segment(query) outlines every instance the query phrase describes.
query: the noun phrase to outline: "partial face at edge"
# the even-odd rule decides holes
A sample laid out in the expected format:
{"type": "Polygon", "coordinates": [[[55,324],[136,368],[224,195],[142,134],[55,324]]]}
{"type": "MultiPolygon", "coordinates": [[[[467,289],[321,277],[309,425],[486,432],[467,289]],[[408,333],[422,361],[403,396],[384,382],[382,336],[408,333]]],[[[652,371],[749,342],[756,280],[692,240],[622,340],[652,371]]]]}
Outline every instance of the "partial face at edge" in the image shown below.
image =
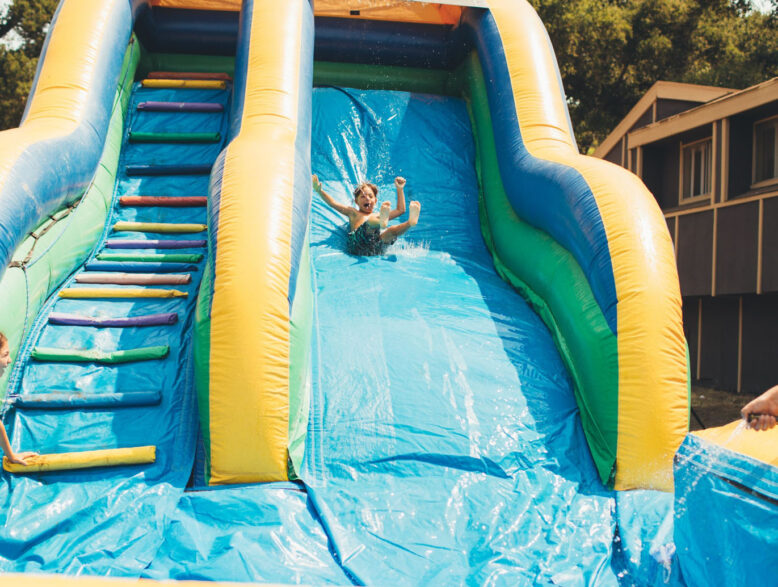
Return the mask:
{"type": "Polygon", "coordinates": [[[2,377],[6,369],[11,363],[9,343],[5,342],[0,347],[0,377],[2,377]]]}

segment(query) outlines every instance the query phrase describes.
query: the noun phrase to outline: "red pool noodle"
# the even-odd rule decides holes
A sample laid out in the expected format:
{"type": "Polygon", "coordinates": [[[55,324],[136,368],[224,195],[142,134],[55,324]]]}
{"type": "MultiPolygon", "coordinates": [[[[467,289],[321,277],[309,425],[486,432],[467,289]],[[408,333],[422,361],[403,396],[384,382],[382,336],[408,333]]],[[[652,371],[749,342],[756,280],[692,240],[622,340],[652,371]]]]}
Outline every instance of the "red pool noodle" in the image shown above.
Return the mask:
{"type": "Polygon", "coordinates": [[[120,204],[126,206],[149,206],[172,207],[201,207],[207,205],[207,198],[202,196],[167,197],[161,196],[120,196],[120,204]]]}

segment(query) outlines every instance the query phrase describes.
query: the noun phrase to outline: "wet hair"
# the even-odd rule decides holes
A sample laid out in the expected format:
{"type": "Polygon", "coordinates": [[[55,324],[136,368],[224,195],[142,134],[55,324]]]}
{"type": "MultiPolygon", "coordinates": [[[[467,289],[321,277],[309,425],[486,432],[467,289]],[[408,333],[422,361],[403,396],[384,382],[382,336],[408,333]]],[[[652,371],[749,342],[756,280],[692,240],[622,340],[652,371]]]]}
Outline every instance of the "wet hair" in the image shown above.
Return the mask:
{"type": "Polygon", "coordinates": [[[370,187],[372,190],[377,200],[378,193],[378,187],[374,184],[366,181],[362,181],[353,191],[353,196],[355,201],[365,187],[370,187]]]}
{"type": "Polygon", "coordinates": [[[0,332],[0,347],[1,349],[4,345],[8,344],[8,340],[4,333],[0,332]]]}

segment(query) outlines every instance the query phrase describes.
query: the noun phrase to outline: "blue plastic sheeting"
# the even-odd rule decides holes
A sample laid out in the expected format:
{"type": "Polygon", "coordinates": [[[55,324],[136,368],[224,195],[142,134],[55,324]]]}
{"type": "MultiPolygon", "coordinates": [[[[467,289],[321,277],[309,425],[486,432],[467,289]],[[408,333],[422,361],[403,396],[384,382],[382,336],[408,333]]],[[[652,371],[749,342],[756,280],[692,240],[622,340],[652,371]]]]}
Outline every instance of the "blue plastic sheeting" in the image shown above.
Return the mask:
{"type": "MultiPolygon", "coordinates": [[[[39,317],[30,341],[36,345],[69,349],[92,349],[104,352],[155,345],[170,345],[170,354],[165,360],[117,365],[35,362],[25,363],[21,385],[9,386],[9,393],[40,397],[48,392],[76,392],[82,395],[160,391],[163,397],[157,406],[62,410],[13,410],[5,422],[11,425],[13,447],[42,453],[157,445],[155,464],[17,476],[3,472],[0,490],[0,569],[7,571],[45,571],[137,577],[152,560],[163,541],[167,518],[176,508],[192,469],[197,426],[191,359],[191,317],[201,272],[194,272],[191,284],[178,286],[190,294],[187,298],[140,300],[76,300],[52,298],[39,317]],[[96,317],[125,317],[176,311],[181,319],[173,325],[136,328],[100,328],[51,325],[47,322],[48,311],[96,317]]],[[[125,140],[119,168],[129,163],[213,162],[220,145],[169,145],[127,144],[125,140]]],[[[133,131],[225,131],[224,114],[156,113],[135,113],[124,132],[133,131]]],[[[207,194],[208,177],[130,178],[120,175],[115,196],[131,194],[185,196],[207,194]]],[[[113,236],[109,228],[117,221],[205,222],[204,208],[139,208],[114,205],[103,237],[113,236]]],[[[209,91],[140,89],[136,87],[131,104],[150,99],[221,101],[226,104],[229,92],[209,91]]],[[[125,233],[135,239],[175,239],[179,236],[125,233]]]]}
{"type": "Polygon", "coordinates": [[[326,585],[351,585],[350,581],[332,557],[326,536],[321,527],[302,487],[291,483],[275,483],[189,493],[184,496],[166,531],[164,545],[143,576],[156,579],[247,581],[326,585]]]}
{"type": "Polygon", "coordinates": [[[619,535],[617,539],[617,556],[621,557],[621,566],[624,570],[620,576],[621,584],[635,584],[662,587],[670,587],[682,584],[673,536],[673,494],[648,490],[634,490],[616,492],[616,510],[619,535]]]}
{"type": "Polygon", "coordinates": [[[615,524],[613,493],[601,486],[586,444],[568,376],[547,329],[524,301],[497,276],[480,233],[473,140],[465,104],[455,99],[414,94],[321,88],[314,91],[312,164],[328,192],[345,205],[356,182],[368,178],[381,188],[377,199],[395,201],[393,178],[400,174],[407,179],[406,197],[422,203],[421,222],[383,257],[355,257],[345,254],[345,219],[315,197],[311,234],[316,309],[312,399],[306,458],[301,475],[346,571],[365,584],[617,584],[617,572],[610,567],[615,524]]]}
{"type": "Polygon", "coordinates": [[[728,450],[692,435],[688,435],[677,454],[675,468],[675,537],[683,577],[689,585],[729,586],[734,585],[760,585],[775,584],[775,574],[778,564],[778,468],[728,450]]]}

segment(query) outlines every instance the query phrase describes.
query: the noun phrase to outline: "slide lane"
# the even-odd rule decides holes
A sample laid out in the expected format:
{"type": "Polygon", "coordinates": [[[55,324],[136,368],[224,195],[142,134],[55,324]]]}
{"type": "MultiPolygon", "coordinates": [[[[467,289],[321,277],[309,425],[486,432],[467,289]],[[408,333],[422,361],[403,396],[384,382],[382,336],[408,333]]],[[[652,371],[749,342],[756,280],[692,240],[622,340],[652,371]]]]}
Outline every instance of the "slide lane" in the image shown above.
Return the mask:
{"type": "Polygon", "coordinates": [[[615,528],[614,495],[599,480],[584,437],[569,378],[546,327],[521,298],[497,276],[479,228],[477,175],[472,133],[465,103],[453,98],[396,92],[317,88],[313,100],[312,166],[329,193],[346,205],[354,185],[365,178],[379,185],[378,201],[395,200],[393,180],[397,174],[407,178],[406,198],[422,202],[421,222],[384,256],[358,258],[345,254],[345,219],[315,198],[313,206],[311,240],[316,307],[311,415],[305,464],[301,475],[345,570],[364,584],[617,584],[617,570],[612,568],[612,542],[615,528]]]}

